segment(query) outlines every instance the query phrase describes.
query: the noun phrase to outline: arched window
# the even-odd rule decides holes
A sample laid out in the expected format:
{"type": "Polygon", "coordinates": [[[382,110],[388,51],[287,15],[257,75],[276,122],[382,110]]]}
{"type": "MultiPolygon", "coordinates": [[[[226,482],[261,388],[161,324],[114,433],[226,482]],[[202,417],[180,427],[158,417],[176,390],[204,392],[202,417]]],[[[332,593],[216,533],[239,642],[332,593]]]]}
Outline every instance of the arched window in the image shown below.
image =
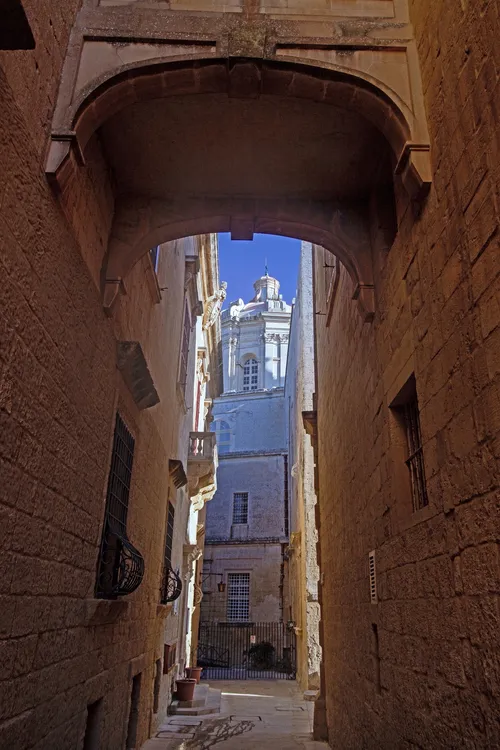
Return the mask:
{"type": "Polygon", "coordinates": [[[215,425],[216,438],[218,453],[226,453],[230,451],[231,445],[231,430],[230,426],[227,422],[222,420],[218,420],[215,425]]]}
{"type": "Polygon", "coordinates": [[[258,389],[258,361],[254,358],[250,358],[245,361],[243,369],[243,391],[252,391],[258,389]]]}

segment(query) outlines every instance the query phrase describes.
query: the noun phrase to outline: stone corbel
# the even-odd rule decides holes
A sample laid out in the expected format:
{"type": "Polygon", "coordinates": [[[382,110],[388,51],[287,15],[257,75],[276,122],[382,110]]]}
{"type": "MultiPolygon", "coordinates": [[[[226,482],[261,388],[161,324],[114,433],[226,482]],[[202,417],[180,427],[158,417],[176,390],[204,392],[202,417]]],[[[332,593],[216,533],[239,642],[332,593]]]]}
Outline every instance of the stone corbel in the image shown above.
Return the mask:
{"type": "Polygon", "coordinates": [[[375,301],[374,284],[366,284],[358,283],[354,290],[352,299],[358,302],[358,308],[364,322],[370,322],[373,320],[375,308],[375,301]]]}
{"type": "Polygon", "coordinates": [[[331,242],[329,248],[345,266],[354,282],[354,290],[352,299],[358,302],[358,308],[364,322],[372,322],[375,312],[375,299],[373,279],[372,249],[367,212],[369,207],[361,205],[346,205],[335,210],[330,224],[331,242]]]}
{"type": "Polygon", "coordinates": [[[404,147],[397,164],[395,173],[400,175],[404,186],[413,201],[421,201],[428,195],[432,181],[432,171],[430,159],[430,146],[427,144],[422,144],[407,142],[404,147]]]}
{"type": "Polygon", "coordinates": [[[107,316],[111,316],[112,312],[117,300],[121,294],[126,294],[126,290],[123,279],[119,278],[115,279],[111,278],[105,280],[103,295],[103,305],[104,311],[107,316]]]}

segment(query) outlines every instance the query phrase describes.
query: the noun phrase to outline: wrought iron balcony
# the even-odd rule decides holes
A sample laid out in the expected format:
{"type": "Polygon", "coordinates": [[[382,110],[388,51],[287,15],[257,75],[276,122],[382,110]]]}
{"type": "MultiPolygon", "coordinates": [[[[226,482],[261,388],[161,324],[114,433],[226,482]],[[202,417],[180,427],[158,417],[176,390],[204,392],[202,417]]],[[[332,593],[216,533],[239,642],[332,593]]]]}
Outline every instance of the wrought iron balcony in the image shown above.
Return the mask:
{"type": "Polygon", "coordinates": [[[101,598],[114,598],[130,594],[138,588],[144,576],[144,560],[141,554],[132,544],[127,537],[125,532],[121,529],[108,518],[106,522],[106,529],[101,549],[101,556],[96,587],[96,597],[101,598]]]}
{"type": "Polygon", "coordinates": [[[187,469],[188,483],[190,495],[192,496],[202,491],[203,489],[215,484],[215,477],[218,464],[216,441],[216,437],[214,433],[210,432],[190,432],[187,469]]]}
{"type": "Polygon", "coordinates": [[[169,567],[165,567],[164,570],[161,591],[161,604],[167,604],[173,602],[180,597],[182,590],[182,582],[177,572],[169,567]]]}

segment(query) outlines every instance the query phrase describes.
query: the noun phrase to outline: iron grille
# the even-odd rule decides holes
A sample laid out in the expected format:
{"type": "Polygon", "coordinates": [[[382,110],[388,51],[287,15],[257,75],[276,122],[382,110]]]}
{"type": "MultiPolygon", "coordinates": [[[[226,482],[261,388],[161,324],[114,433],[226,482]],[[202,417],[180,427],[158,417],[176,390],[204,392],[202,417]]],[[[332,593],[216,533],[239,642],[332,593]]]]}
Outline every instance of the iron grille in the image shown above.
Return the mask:
{"type": "Polygon", "coordinates": [[[128,538],[126,530],[131,479],[134,451],[134,439],[117,413],[114,434],[111,465],[108,481],[105,516],[96,583],[96,597],[101,598],[114,598],[132,593],[141,583],[144,573],[144,561],[142,555],[132,544],[128,538]]]}
{"type": "Polygon", "coordinates": [[[169,567],[165,567],[163,577],[161,591],[161,603],[164,604],[170,603],[179,598],[182,592],[182,582],[177,572],[169,567]]]}
{"type": "Polygon", "coordinates": [[[202,679],[217,680],[296,679],[296,633],[283,622],[248,623],[224,623],[200,622],[197,658],[198,665],[203,667],[202,679]]]}
{"type": "Polygon", "coordinates": [[[227,609],[227,617],[228,621],[237,622],[241,622],[248,621],[249,617],[250,576],[250,573],[228,573],[228,580],[227,609]]]}
{"type": "Polygon", "coordinates": [[[167,524],[165,540],[164,561],[160,598],[162,604],[166,604],[174,601],[179,598],[182,591],[182,582],[178,574],[172,568],[172,552],[175,517],[175,509],[172,503],[169,502],[168,507],[167,524]]]}
{"type": "Polygon", "coordinates": [[[242,524],[248,524],[248,492],[238,492],[233,494],[233,519],[232,521],[233,525],[242,524]]]}
{"type": "Polygon", "coordinates": [[[425,474],[418,404],[416,397],[403,406],[407,441],[408,455],[406,462],[409,470],[411,486],[413,507],[414,512],[428,505],[428,498],[425,479],[425,474]]]}

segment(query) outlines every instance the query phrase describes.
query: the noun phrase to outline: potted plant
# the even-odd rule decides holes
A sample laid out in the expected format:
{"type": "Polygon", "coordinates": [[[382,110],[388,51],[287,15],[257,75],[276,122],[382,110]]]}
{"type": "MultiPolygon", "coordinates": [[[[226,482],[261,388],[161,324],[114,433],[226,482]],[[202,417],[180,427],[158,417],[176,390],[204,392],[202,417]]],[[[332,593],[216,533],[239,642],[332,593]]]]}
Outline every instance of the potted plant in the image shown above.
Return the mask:
{"type": "Polygon", "coordinates": [[[196,684],[196,679],[190,678],[181,678],[176,680],[176,692],[177,698],[179,702],[183,702],[192,701],[194,696],[194,692],[196,684]]]}
{"type": "Polygon", "coordinates": [[[195,679],[197,684],[199,684],[201,679],[202,667],[197,666],[195,667],[187,667],[185,671],[186,671],[186,676],[189,678],[193,678],[195,679]]]}

